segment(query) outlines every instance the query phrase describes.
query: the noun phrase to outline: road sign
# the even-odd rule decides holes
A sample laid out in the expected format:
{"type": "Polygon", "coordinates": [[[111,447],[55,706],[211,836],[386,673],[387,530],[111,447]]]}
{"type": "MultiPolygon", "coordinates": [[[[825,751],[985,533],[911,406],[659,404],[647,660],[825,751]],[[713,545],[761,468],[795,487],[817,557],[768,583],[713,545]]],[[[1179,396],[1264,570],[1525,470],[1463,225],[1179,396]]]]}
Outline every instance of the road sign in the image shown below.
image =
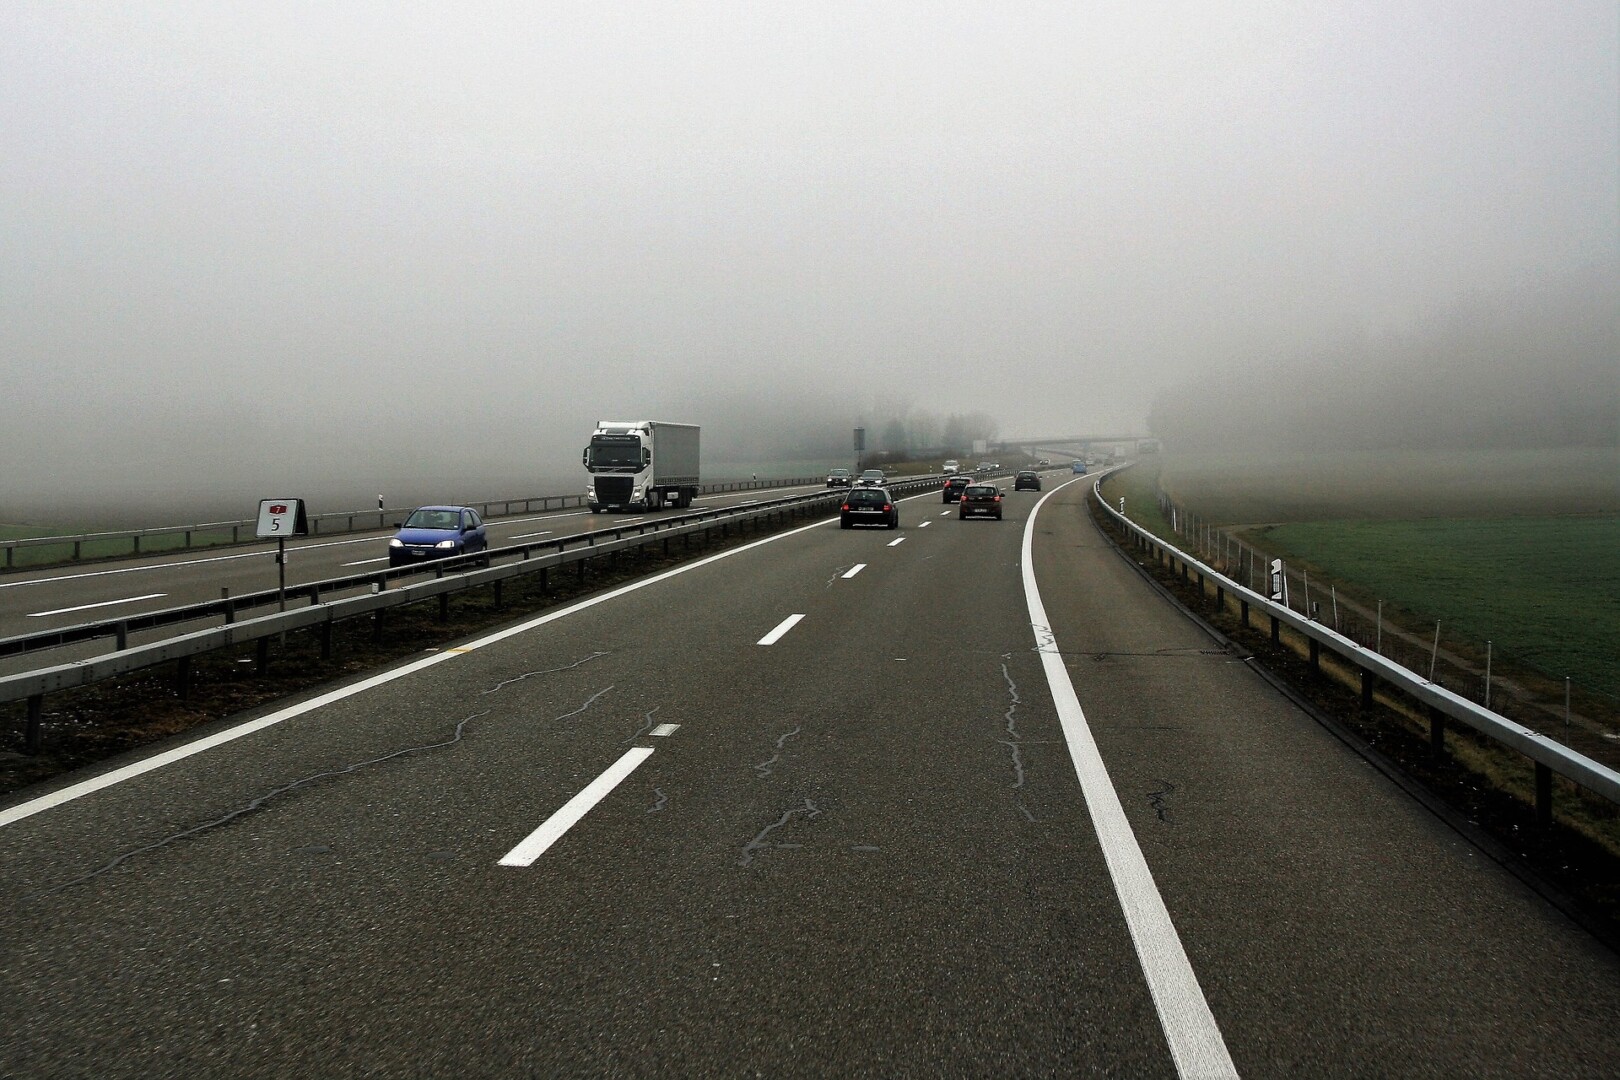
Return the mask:
{"type": "Polygon", "coordinates": [[[256,534],[260,538],[282,538],[298,535],[307,535],[309,530],[303,500],[283,498],[260,500],[256,534]]]}

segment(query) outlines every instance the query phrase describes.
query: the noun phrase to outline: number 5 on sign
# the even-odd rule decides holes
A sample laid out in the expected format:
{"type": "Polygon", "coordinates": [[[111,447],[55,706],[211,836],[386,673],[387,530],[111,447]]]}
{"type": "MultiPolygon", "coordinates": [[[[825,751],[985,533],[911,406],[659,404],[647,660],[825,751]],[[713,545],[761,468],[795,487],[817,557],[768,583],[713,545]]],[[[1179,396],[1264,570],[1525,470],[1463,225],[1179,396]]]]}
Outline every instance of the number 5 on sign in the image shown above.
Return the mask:
{"type": "Polygon", "coordinates": [[[256,534],[260,538],[272,538],[308,534],[307,519],[303,499],[263,499],[259,505],[256,534]]]}

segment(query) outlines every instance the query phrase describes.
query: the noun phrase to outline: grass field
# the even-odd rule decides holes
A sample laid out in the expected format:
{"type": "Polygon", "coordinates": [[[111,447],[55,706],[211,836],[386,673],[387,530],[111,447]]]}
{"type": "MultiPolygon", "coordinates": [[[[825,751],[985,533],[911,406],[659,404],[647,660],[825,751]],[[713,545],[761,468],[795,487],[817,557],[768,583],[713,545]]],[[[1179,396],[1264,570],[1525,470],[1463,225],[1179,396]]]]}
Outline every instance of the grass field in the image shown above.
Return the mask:
{"type": "Polygon", "coordinates": [[[1481,655],[1488,640],[1498,658],[1511,657],[1556,678],[1572,677],[1578,686],[1612,697],[1620,696],[1620,481],[1613,450],[1567,450],[1432,454],[1295,456],[1287,459],[1247,457],[1145,460],[1104,487],[1111,501],[1124,494],[1133,520],[1167,536],[1156,502],[1160,482],[1177,503],[1262,548],[1310,570],[1314,581],[1331,582],[1410,614],[1412,625],[1441,621],[1446,638],[1475,642],[1481,655]]]}
{"type": "Polygon", "coordinates": [[[1359,591],[1426,618],[1441,619],[1449,633],[1492,644],[1498,658],[1510,656],[1554,676],[1569,676],[1582,686],[1620,697],[1620,514],[1565,517],[1398,521],[1336,521],[1292,523],[1253,530],[1249,535],[1258,546],[1319,569],[1326,578],[1354,583],[1359,591]]]}

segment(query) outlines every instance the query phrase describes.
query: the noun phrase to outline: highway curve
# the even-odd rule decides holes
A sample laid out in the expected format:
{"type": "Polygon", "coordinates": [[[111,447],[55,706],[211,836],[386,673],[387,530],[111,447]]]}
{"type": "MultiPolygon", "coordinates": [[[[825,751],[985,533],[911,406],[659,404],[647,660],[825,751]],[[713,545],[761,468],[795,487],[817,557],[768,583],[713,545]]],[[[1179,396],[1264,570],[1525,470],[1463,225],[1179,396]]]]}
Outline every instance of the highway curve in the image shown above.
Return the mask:
{"type": "Polygon", "coordinates": [[[1611,1076],[1620,1057],[1620,961],[1369,767],[1161,600],[1093,529],[1077,482],[1047,495],[1028,538],[1045,624],[1025,591],[1025,530],[1040,494],[1009,495],[1005,521],[962,521],[933,494],[904,502],[901,530],[840,530],[830,521],[770,537],[294,705],[200,735],[208,748],[149,769],[162,748],[122,761],[117,783],[0,809],[0,1075],[20,1077],[206,1075],[1245,1075],[1611,1076]]]}

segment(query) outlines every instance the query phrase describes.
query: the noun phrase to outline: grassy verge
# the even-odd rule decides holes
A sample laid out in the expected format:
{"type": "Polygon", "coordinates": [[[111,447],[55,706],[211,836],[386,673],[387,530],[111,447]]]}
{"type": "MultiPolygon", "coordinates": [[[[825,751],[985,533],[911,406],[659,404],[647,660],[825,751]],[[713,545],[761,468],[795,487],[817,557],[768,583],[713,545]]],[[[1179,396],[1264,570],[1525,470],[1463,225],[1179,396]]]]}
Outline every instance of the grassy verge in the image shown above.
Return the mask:
{"type": "Polygon", "coordinates": [[[1229,601],[1218,609],[1214,589],[1182,576],[1126,541],[1107,516],[1096,512],[1096,521],[1155,581],[1291,688],[1353,740],[1479,829],[1557,889],[1575,898],[1580,908],[1613,940],[1620,938],[1620,808],[1560,778],[1555,778],[1554,821],[1544,826],[1535,819],[1533,762],[1469,730],[1447,727],[1440,754],[1431,746],[1429,720],[1421,709],[1395,692],[1377,693],[1372,708],[1362,708],[1358,674],[1325,655],[1316,670],[1308,662],[1308,642],[1284,629],[1277,644],[1272,643],[1268,624],[1244,625],[1238,608],[1229,601]]]}

